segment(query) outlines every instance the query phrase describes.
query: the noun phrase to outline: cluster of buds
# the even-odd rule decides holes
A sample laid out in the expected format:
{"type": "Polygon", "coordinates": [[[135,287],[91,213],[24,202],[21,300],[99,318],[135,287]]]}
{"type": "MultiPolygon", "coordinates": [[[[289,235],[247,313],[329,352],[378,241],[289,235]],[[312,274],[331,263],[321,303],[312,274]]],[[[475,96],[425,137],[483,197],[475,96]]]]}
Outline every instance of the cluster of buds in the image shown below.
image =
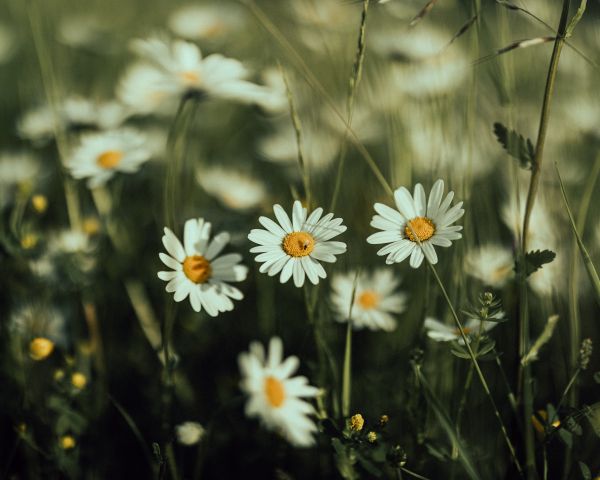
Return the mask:
{"type": "Polygon", "coordinates": [[[592,353],[593,347],[591,338],[585,338],[582,342],[580,349],[579,356],[579,368],[582,370],[586,370],[589,364],[592,353]]]}

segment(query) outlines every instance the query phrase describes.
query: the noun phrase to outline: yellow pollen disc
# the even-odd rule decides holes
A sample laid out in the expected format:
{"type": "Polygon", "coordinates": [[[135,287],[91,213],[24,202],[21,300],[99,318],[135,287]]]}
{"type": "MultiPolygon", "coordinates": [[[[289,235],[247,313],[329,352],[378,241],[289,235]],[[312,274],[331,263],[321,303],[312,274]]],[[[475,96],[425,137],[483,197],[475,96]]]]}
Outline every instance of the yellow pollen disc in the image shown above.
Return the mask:
{"type": "Polygon", "coordinates": [[[198,73],[191,71],[185,71],[180,73],[180,77],[182,81],[186,84],[190,85],[197,84],[200,82],[200,77],[198,73]]]}
{"type": "Polygon", "coordinates": [[[195,255],[186,257],[183,263],[183,271],[188,279],[197,284],[205,283],[210,277],[212,273],[210,262],[200,255],[195,255]]]}
{"type": "Polygon", "coordinates": [[[379,302],[379,295],[373,291],[367,290],[360,294],[357,299],[357,303],[364,309],[371,309],[376,307],[379,302]]]}
{"type": "Polygon", "coordinates": [[[264,388],[266,396],[268,402],[271,406],[276,408],[280,407],[283,403],[286,397],[284,387],[281,381],[273,377],[269,376],[265,380],[264,388]]]}
{"type": "Polygon", "coordinates": [[[313,251],[315,244],[314,238],[308,232],[292,232],[284,238],[282,246],[283,250],[289,255],[295,257],[300,257],[309,255],[313,251]]]}
{"type": "Polygon", "coordinates": [[[222,22],[218,22],[218,21],[212,25],[208,28],[202,32],[205,37],[209,38],[213,38],[220,35],[225,32],[226,28],[226,25],[222,22]]]}
{"type": "Polygon", "coordinates": [[[119,164],[123,157],[123,152],[116,150],[109,150],[104,152],[97,157],[97,164],[101,167],[106,169],[110,169],[114,168],[119,164]]]}
{"type": "MultiPolygon", "coordinates": [[[[465,335],[469,335],[472,331],[472,329],[467,327],[463,327],[463,333],[464,331],[465,335]]],[[[460,331],[457,327],[455,330],[454,328],[454,334],[458,336],[460,336],[460,331]]]]}
{"type": "Polygon", "coordinates": [[[405,234],[408,239],[414,242],[417,242],[417,239],[422,242],[430,238],[434,235],[436,229],[434,224],[429,218],[425,217],[415,217],[407,222],[405,229],[405,234]]]}

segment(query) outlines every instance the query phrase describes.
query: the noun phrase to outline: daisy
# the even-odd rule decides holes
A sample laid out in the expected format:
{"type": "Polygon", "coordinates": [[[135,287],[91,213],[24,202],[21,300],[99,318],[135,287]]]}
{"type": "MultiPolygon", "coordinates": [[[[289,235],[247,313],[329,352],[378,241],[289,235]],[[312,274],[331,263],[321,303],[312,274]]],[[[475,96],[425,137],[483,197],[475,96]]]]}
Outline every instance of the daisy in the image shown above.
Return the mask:
{"type": "Polygon", "coordinates": [[[205,433],[205,429],[200,423],[191,421],[187,421],[180,424],[175,427],[175,431],[178,443],[187,446],[192,446],[196,444],[204,437],[205,433]]]}
{"type": "Polygon", "coordinates": [[[393,331],[397,325],[393,314],[398,314],[405,310],[406,295],[395,291],[401,281],[388,269],[377,269],[370,274],[364,273],[359,274],[354,295],[354,302],[351,306],[356,274],[356,272],[334,275],[332,279],[332,301],[337,313],[336,320],[340,322],[348,321],[349,314],[353,326],[358,329],[365,327],[374,330],[393,331]]]}
{"type": "Polygon", "coordinates": [[[231,99],[243,102],[260,102],[265,95],[269,95],[268,89],[245,80],[249,73],[239,60],[224,57],[219,54],[213,54],[203,58],[197,45],[180,40],[167,41],[155,37],[144,40],[138,39],[132,43],[132,48],[144,61],[144,75],[139,74],[130,81],[136,80],[136,84],[121,84],[121,90],[128,92],[138,88],[149,89],[163,101],[179,98],[189,95],[207,96],[231,99]]]}
{"type": "Polygon", "coordinates": [[[428,202],[423,187],[420,183],[416,184],[413,197],[405,187],[401,187],[394,192],[395,203],[398,211],[380,203],[375,203],[374,208],[379,215],[374,215],[370,225],[382,231],[369,236],[367,241],[372,244],[388,244],[376,253],[381,256],[387,255],[386,264],[398,263],[410,256],[410,266],[416,269],[420,266],[425,255],[430,264],[436,264],[438,260],[434,245],[445,247],[451,246],[451,241],[462,238],[460,232],[463,226],[451,226],[451,224],[463,216],[462,201],[449,208],[455,192],[450,191],[442,202],[444,184],[441,179],[436,181],[431,190],[428,202]]]}
{"type": "Polygon", "coordinates": [[[183,245],[170,229],[164,227],[163,245],[169,254],[159,253],[160,260],[172,270],[158,272],[158,278],[167,282],[166,291],[174,294],[174,301],[180,302],[189,296],[191,306],[197,313],[203,309],[211,316],[217,316],[220,312],[231,311],[234,306],[231,299],[240,300],[244,297],[242,292],[225,282],[239,282],[245,280],[248,268],[239,264],[242,258],[240,254],[234,253],[218,256],[229,241],[230,235],[225,232],[219,233],[210,241],[211,224],[199,218],[187,220],[184,227],[184,240],[183,245]]]}
{"type": "Polygon", "coordinates": [[[78,179],[87,178],[88,187],[93,188],[104,185],[116,172],[133,173],[139,170],[140,166],[150,158],[150,153],[146,146],[146,137],[136,130],[129,128],[98,133],[90,133],[82,136],[80,144],[66,161],[66,166],[70,171],[73,177],[78,179]]]}
{"type": "Polygon", "coordinates": [[[329,240],[344,232],[347,227],[342,224],[342,218],[333,218],[333,212],[321,217],[324,209],[316,208],[307,219],[307,209],[302,207],[299,201],[293,203],[292,221],[279,204],[274,205],[273,209],[279,224],[264,216],[259,217],[259,221],[266,229],[253,229],[248,236],[249,240],[260,245],[252,248],[250,252],[259,254],[255,260],[263,263],[260,268],[260,272],[273,276],[281,271],[280,279],[281,283],[286,283],[293,275],[294,283],[298,288],[304,284],[305,276],[314,284],[318,284],[320,278],[326,278],[326,273],[319,261],[335,263],[337,255],[346,252],[346,243],[329,240]]]}
{"type": "Polygon", "coordinates": [[[249,397],[245,407],[245,412],[248,417],[258,417],[266,428],[276,431],[286,438],[293,446],[304,447],[310,446],[315,443],[313,435],[317,430],[316,424],[307,416],[315,413],[314,407],[301,398],[306,397],[314,397],[318,395],[319,391],[316,387],[310,386],[306,377],[302,376],[290,377],[299,367],[299,360],[294,355],[283,360],[283,345],[280,338],[275,337],[270,340],[268,353],[265,357],[264,347],[257,342],[251,342],[249,352],[242,352],[237,359],[242,375],[241,388],[249,397]]]}
{"type": "Polygon", "coordinates": [[[196,173],[196,178],[198,182],[207,193],[215,197],[223,204],[227,207],[234,210],[245,210],[258,207],[266,198],[267,194],[265,185],[256,179],[240,172],[219,167],[204,169],[198,169],[196,173]]]}
{"type": "Polygon", "coordinates": [[[514,258],[510,249],[494,244],[488,244],[468,252],[465,259],[465,269],[467,274],[494,288],[502,288],[513,275],[514,258]]]}
{"type": "MultiPolygon", "coordinates": [[[[425,318],[424,327],[427,332],[427,336],[433,340],[440,342],[453,341],[458,340],[460,344],[464,344],[461,333],[458,328],[443,323],[433,318],[425,318]]],[[[482,332],[486,332],[495,327],[499,323],[495,322],[484,322],[483,327],[480,328],[482,322],[478,319],[470,318],[464,325],[463,330],[466,335],[477,335],[480,329],[482,328],[482,332]]]]}
{"type": "Polygon", "coordinates": [[[178,9],[170,16],[168,24],[171,30],[177,35],[186,39],[195,40],[215,41],[229,37],[244,26],[245,20],[244,12],[236,4],[202,5],[189,4],[183,6],[178,9]]]}

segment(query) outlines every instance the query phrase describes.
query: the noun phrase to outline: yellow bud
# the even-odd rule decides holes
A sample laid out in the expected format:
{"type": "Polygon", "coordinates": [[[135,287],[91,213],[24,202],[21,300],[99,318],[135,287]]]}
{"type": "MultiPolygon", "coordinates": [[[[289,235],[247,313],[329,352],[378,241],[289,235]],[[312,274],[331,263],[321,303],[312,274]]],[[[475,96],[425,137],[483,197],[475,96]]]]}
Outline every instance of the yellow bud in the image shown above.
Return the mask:
{"type": "Polygon", "coordinates": [[[23,422],[22,422],[17,425],[17,430],[19,434],[24,435],[26,434],[27,430],[27,425],[23,422]]]}
{"type": "Polygon", "coordinates": [[[20,241],[21,247],[26,250],[32,249],[33,248],[37,245],[38,241],[38,237],[36,235],[32,233],[28,233],[23,236],[20,241]]]}
{"type": "Polygon", "coordinates": [[[374,443],[377,439],[377,435],[376,432],[372,431],[370,431],[367,435],[367,439],[370,443],[374,443]]]}
{"type": "Polygon", "coordinates": [[[384,415],[386,414],[382,415],[381,416],[379,420],[379,424],[382,426],[386,425],[388,423],[389,419],[388,415],[384,415]]]}
{"type": "Polygon", "coordinates": [[[86,386],[87,382],[87,378],[86,377],[83,373],[79,372],[74,372],[71,377],[71,381],[72,385],[78,389],[82,389],[86,386]]]}
{"type": "Polygon", "coordinates": [[[89,217],[83,220],[83,232],[91,236],[96,234],[99,232],[101,227],[99,222],[97,218],[93,217],[89,217]]]}
{"type": "Polygon", "coordinates": [[[43,360],[49,356],[53,352],[54,348],[54,344],[51,340],[42,337],[38,337],[33,339],[30,343],[29,348],[29,353],[31,358],[36,361],[43,360]]]}
{"type": "Polygon", "coordinates": [[[54,373],[53,377],[55,381],[59,381],[63,379],[65,374],[63,369],[57,369],[54,373]]]}
{"type": "Polygon", "coordinates": [[[76,442],[74,438],[70,435],[66,435],[60,438],[60,445],[62,449],[67,450],[72,449],[76,446],[76,442]]]}
{"type": "Polygon", "coordinates": [[[48,201],[46,196],[41,194],[36,194],[31,198],[31,202],[33,207],[37,213],[41,213],[40,214],[45,212],[48,206],[48,201]]]}
{"type": "Polygon", "coordinates": [[[353,415],[350,420],[350,429],[354,431],[361,431],[363,427],[364,423],[364,419],[360,413],[353,415]]]}

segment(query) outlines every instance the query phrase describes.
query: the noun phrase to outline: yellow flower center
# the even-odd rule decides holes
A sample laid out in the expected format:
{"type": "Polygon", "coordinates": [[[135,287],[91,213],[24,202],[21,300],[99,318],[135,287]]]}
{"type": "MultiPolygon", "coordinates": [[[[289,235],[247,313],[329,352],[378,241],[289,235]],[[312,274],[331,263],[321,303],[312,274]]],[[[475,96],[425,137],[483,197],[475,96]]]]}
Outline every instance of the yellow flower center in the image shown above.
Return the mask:
{"type": "Polygon", "coordinates": [[[198,73],[193,71],[184,71],[179,74],[181,80],[187,85],[195,85],[199,83],[200,81],[200,77],[198,73]]]}
{"type": "Polygon", "coordinates": [[[364,309],[372,309],[376,307],[379,302],[379,296],[375,291],[367,290],[360,294],[357,299],[358,304],[364,309]]]}
{"type": "Polygon", "coordinates": [[[433,221],[426,217],[415,217],[407,222],[405,229],[405,234],[408,239],[416,243],[417,240],[421,242],[426,240],[430,238],[434,235],[436,229],[433,221]]]}
{"type": "Polygon", "coordinates": [[[109,150],[104,152],[97,157],[97,164],[101,167],[105,169],[111,169],[116,167],[121,161],[124,155],[122,151],[116,150],[109,150]]]}
{"type": "Polygon", "coordinates": [[[292,232],[284,238],[282,246],[283,250],[289,255],[295,257],[300,257],[309,255],[313,251],[315,244],[314,238],[308,232],[292,232]]]}
{"type": "MultiPolygon", "coordinates": [[[[467,327],[463,327],[463,333],[464,331],[465,335],[469,335],[472,331],[472,329],[467,327]]],[[[455,335],[460,336],[461,334],[459,329],[457,328],[453,331],[455,335]]]]}
{"type": "Polygon", "coordinates": [[[54,344],[51,340],[42,337],[38,337],[33,339],[30,343],[29,347],[30,353],[31,358],[38,361],[46,358],[53,352],[54,348],[54,344]]]}
{"type": "Polygon", "coordinates": [[[197,284],[205,283],[210,277],[212,273],[212,269],[209,261],[201,255],[187,256],[183,263],[183,269],[184,273],[188,279],[197,284]]]}
{"type": "Polygon", "coordinates": [[[265,380],[264,388],[267,400],[269,404],[273,407],[277,408],[281,406],[284,401],[286,396],[284,387],[281,381],[269,375],[265,380]]]}
{"type": "Polygon", "coordinates": [[[223,22],[219,21],[215,21],[212,25],[202,32],[205,37],[208,38],[213,38],[218,36],[225,32],[226,28],[226,26],[223,22]]]}

